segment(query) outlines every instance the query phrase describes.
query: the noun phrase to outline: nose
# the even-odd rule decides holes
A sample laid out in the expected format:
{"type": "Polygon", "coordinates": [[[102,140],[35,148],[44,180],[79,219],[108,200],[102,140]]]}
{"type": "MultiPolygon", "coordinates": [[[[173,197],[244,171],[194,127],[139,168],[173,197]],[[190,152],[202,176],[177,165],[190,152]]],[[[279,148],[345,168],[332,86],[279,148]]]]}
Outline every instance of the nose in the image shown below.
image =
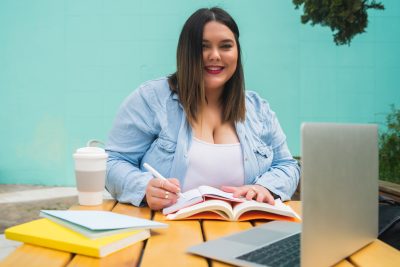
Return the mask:
{"type": "Polygon", "coordinates": [[[209,50],[208,59],[208,60],[213,61],[219,61],[220,59],[220,54],[218,50],[218,48],[213,48],[209,50]]]}

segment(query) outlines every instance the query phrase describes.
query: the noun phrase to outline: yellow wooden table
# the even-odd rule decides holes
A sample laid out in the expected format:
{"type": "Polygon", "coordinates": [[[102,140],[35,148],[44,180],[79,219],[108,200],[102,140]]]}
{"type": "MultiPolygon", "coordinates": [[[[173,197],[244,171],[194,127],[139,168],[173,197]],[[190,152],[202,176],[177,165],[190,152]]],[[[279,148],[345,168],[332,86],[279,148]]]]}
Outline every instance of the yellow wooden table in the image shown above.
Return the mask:
{"type": "MultiPolygon", "coordinates": [[[[186,249],[190,246],[228,234],[237,232],[265,222],[256,221],[250,222],[231,222],[204,220],[182,221],[165,221],[163,215],[158,212],[152,212],[147,208],[138,208],[131,205],[121,204],[111,200],[107,200],[101,206],[91,207],[75,206],[70,209],[101,210],[110,210],[117,213],[165,222],[169,224],[169,228],[152,231],[152,236],[148,240],[132,245],[101,259],[64,252],[25,244],[21,246],[0,263],[0,266],[21,266],[25,267],[32,266],[66,266],[70,267],[75,266],[143,266],[147,267],[160,266],[229,266],[223,263],[215,261],[209,261],[204,258],[186,253],[186,249]]],[[[341,267],[348,266],[400,266],[400,252],[383,242],[377,240],[336,265],[341,267]]],[[[294,201],[288,203],[295,210],[300,213],[300,202],[294,201]]]]}

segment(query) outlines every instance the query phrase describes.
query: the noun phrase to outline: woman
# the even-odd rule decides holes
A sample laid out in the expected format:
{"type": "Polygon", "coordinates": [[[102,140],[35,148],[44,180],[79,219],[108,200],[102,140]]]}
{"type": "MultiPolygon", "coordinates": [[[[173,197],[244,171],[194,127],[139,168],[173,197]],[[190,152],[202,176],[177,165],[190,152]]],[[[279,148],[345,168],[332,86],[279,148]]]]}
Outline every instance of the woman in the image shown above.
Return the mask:
{"type": "Polygon", "coordinates": [[[126,99],[120,108],[109,137],[106,149],[109,154],[106,188],[119,202],[128,202],[138,206],[147,203],[151,209],[158,210],[175,203],[179,192],[188,190],[204,184],[220,188],[237,196],[273,204],[274,198],[289,199],[296,189],[299,178],[299,168],[288,149],[285,136],[274,113],[270,110],[269,105],[254,92],[245,91],[243,69],[242,70],[238,27],[230,15],[220,8],[198,9],[186,22],[179,37],[177,53],[177,72],[170,76],[144,83],[126,99]],[[164,181],[154,177],[142,167],[145,162],[157,169],[163,176],[172,177],[164,181]]]}

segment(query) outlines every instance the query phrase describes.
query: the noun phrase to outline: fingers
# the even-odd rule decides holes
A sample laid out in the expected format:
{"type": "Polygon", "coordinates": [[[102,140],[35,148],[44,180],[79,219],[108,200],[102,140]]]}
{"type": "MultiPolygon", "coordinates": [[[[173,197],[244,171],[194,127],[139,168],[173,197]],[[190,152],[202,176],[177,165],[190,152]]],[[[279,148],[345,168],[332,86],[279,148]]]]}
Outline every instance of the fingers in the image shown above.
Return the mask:
{"type": "Polygon", "coordinates": [[[149,207],[154,210],[159,210],[171,205],[177,202],[177,198],[176,194],[164,190],[160,190],[152,193],[150,192],[146,193],[146,200],[149,207]]]}
{"type": "Polygon", "coordinates": [[[223,186],[222,185],[221,190],[226,192],[231,193],[235,192],[237,189],[237,187],[227,186],[223,186]]]}
{"type": "Polygon", "coordinates": [[[238,187],[234,193],[233,191],[233,196],[238,198],[242,197],[246,197],[248,190],[249,190],[248,187],[244,186],[242,187],[238,187]]]}
{"type": "Polygon", "coordinates": [[[154,198],[150,197],[146,197],[147,202],[149,207],[153,210],[160,210],[166,207],[171,205],[171,200],[166,199],[154,198]]]}
{"type": "Polygon", "coordinates": [[[274,198],[273,197],[267,189],[266,192],[260,192],[257,194],[256,201],[261,202],[263,202],[273,205],[275,204],[274,198]]]}
{"type": "Polygon", "coordinates": [[[178,179],[174,178],[169,178],[168,181],[172,183],[178,187],[180,188],[180,183],[178,179]]]}
{"type": "Polygon", "coordinates": [[[222,186],[221,189],[225,192],[234,194],[233,195],[233,196],[238,198],[246,195],[247,191],[246,186],[239,187],[227,186],[222,186]]]}
{"type": "Polygon", "coordinates": [[[167,179],[169,180],[157,178],[155,179],[151,179],[148,184],[146,188],[146,199],[147,203],[151,209],[155,210],[159,210],[166,207],[171,205],[177,202],[177,197],[178,199],[177,193],[180,192],[179,181],[176,179],[167,179]]]}
{"type": "Polygon", "coordinates": [[[177,196],[175,193],[159,188],[151,187],[153,188],[150,188],[148,193],[153,197],[155,198],[164,199],[175,201],[177,200],[177,196]]]}
{"type": "Polygon", "coordinates": [[[273,197],[271,193],[267,190],[267,193],[264,199],[264,203],[265,202],[269,204],[274,205],[275,203],[274,197],[273,197]]]}
{"type": "Polygon", "coordinates": [[[174,178],[171,178],[167,180],[164,185],[164,189],[174,193],[179,193],[180,191],[180,184],[178,179],[174,178]]]}
{"type": "Polygon", "coordinates": [[[231,193],[233,193],[234,198],[235,197],[244,197],[248,200],[255,200],[259,202],[264,202],[272,205],[276,204],[273,197],[269,190],[259,185],[247,185],[245,186],[238,187],[226,186],[222,186],[221,189],[226,192],[231,193]]]}
{"type": "Polygon", "coordinates": [[[149,185],[156,188],[160,188],[166,191],[173,193],[177,194],[176,193],[180,192],[180,189],[179,182],[177,179],[173,178],[169,179],[164,179],[156,178],[149,181],[149,185]]]}
{"type": "Polygon", "coordinates": [[[255,197],[257,197],[257,192],[256,190],[252,188],[248,188],[248,189],[245,196],[247,200],[251,200],[255,197]]]}
{"type": "Polygon", "coordinates": [[[257,194],[256,201],[259,202],[264,202],[265,198],[266,200],[266,195],[265,194],[260,192],[260,193],[257,194]]]}
{"type": "Polygon", "coordinates": [[[238,197],[244,196],[247,191],[246,190],[244,187],[240,187],[226,186],[222,186],[221,189],[222,190],[228,193],[233,193],[233,197],[240,198],[238,197]]]}
{"type": "Polygon", "coordinates": [[[255,186],[251,186],[249,191],[253,191],[255,192],[255,196],[251,199],[255,198],[256,201],[260,202],[264,202],[269,204],[274,205],[275,203],[274,199],[272,195],[269,191],[269,190],[263,187],[258,185],[253,185],[255,186]]]}

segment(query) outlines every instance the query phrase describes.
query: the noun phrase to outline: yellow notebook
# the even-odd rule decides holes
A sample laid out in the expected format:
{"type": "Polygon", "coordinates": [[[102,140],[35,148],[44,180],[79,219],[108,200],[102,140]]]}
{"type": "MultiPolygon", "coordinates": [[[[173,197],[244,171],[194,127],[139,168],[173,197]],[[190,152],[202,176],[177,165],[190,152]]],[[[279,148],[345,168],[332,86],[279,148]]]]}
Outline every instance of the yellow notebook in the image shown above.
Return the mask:
{"type": "Polygon", "coordinates": [[[148,238],[150,234],[149,230],[134,230],[96,239],[90,239],[67,228],[51,221],[47,219],[39,219],[30,222],[11,227],[5,230],[5,235],[7,239],[9,239],[31,244],[70,252],[80,254],[97,257],[102,257],[126,247],[130,245],[148,238]]]}

